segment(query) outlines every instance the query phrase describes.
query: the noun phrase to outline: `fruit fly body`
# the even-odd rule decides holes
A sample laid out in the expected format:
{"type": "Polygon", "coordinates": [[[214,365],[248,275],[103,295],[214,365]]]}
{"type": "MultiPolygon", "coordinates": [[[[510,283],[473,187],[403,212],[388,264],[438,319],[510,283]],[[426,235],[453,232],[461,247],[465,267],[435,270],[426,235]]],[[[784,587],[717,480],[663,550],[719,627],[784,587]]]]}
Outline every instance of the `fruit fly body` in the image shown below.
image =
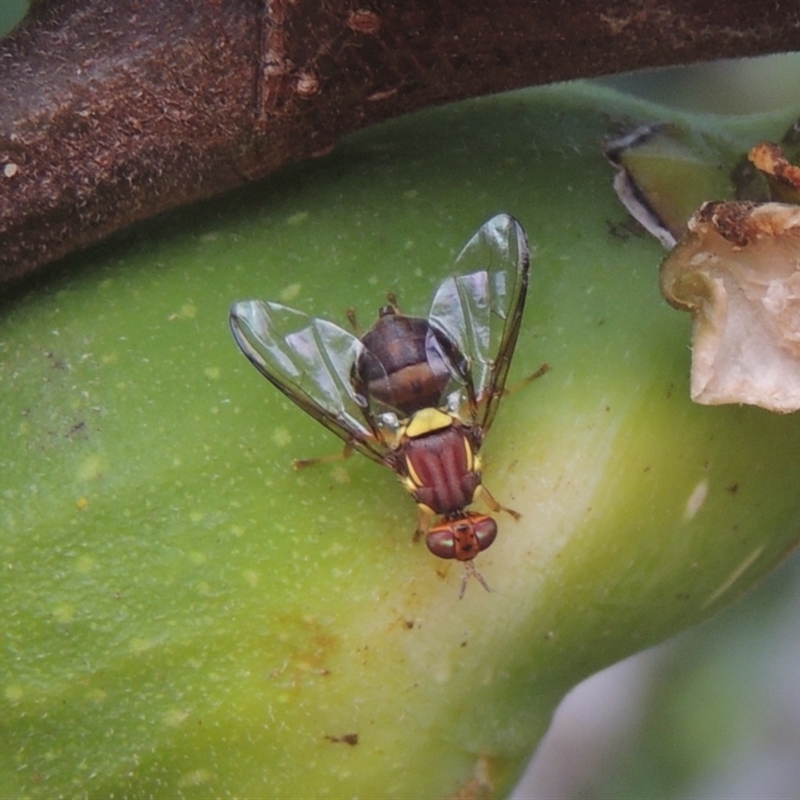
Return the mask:
{"type": "Polygon", "coordinates": [[[402,416],[409,416],[422,409],[438,406],[451,379],[451,369],[442,354],[450,345],[426,319],[402,315],[398,309],[394,297],[390,295],[390,304],[380,310],[378,320],[361,339],[364,348],[353,368],[352,379],[356,390],[364,396],[393,410],[402,416]]]}
{"type": "Polygon", "coordinates": [[[473,565],[474,557],[493,543],[498,527],[493,517],[467,510],[479,498],[494,512],[505,511],[518,519],[519,514],[498,504],[482,483],[479,450],[497,412],[520,327],[529,278],[528,242],[520,223],[505,213],[487,221],[468,242],[455,261],[455,274],[445,280],[436,291],[427,319],[401,315],[392,296],[374,326],[362,336],[276,303],[252,300],[234,304],[229,318],[237,344],[259,371],[291,400],[345,441],[345,457],[354,449],[394,471],[418,505],[418,521],[415,538],[425,534],[428,549],[440,558],[461,560],[466,566],[460,594],[472,575],[488,590],[488,586],[473,565]]]}

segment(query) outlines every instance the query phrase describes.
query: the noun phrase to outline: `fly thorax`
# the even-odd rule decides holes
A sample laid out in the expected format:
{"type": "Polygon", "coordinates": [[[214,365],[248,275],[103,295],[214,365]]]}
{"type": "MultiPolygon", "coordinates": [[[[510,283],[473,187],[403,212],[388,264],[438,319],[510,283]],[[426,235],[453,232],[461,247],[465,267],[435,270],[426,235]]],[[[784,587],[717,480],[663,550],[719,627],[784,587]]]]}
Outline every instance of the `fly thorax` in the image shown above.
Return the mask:
{"type": "Polygon", "coordinates": [[[405,485],[420,505],[428,508],[437,514],[451,514],[462,510],[471,503],[481,481],[480,474],[475,471],[475,458],[470,439],[464,428],[447,415],[432,409],[430,414],[419,413],[409,422],[408,430],[398,451],[404,461],[404,473],[408,479],[405,485]]]}

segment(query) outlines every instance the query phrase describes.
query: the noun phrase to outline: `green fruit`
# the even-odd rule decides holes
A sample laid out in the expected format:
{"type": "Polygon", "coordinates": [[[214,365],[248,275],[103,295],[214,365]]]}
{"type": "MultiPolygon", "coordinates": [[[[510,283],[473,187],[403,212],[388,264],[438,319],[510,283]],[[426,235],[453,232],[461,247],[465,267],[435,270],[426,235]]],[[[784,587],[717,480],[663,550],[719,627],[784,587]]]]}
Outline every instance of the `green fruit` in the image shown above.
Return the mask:
{"type": "Polygon", "coordinates": [[[697,407],[688,400],[689,318],[667,307],[657,288],[658,244],[643,237],[617,235],[623,218],[600,147],[614,120],[663,116],[665,111],[582,84],[483,99],[402,119],[352,137],[331,156],[285,170],[269,182],[147,225],[128,237],[70,260],[70,271],[6,303],[0,335],[0,432],[3,655],[0,665],[0,784],[3,796],[184,797],[447,797],[463,787],[509,792],[564,692],[593,671],[706,618],[754,585],[795,546],[800,515],[799,420],[748,407],[697,407]],[[340,442],[275,391],[238,353],[227,327],[228,306],[236,300],[262,296],[344,324],[350,306],[366,327],[391,289],[406,312],[423,314],[459,248],[482,222],[500,210],[519,217],[535,249],[532,284],[510,384],[548,361],[550,373],[505,399],[484,448],[486,484],[498,499],[524,513],[520,522],[501,516],[499,540],[477,560],[492,594],[473,583],[459,601],[461,569],[412,543],[416,508],[390,471],[359,457],[296,472],[291,459],[339,452],[340,442]]]}

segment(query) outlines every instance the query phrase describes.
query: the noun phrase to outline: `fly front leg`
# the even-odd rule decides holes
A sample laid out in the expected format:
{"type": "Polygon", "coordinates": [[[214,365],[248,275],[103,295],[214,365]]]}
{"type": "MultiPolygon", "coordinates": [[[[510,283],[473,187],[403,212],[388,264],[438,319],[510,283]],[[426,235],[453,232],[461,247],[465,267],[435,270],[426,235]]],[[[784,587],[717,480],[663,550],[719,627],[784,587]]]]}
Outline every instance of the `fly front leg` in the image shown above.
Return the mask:
{"type": "Polygon", "coordinates": [[[426,535],[430,529],[430,524],[433,518],[433,516],[429,509],[418,504],[417,509],[417,524],[413,539],[414,542],[418,542],[420,538],[426,535]]]}
{"type": "Polygon", "coordinates": [[[522,515],[516,511],[499,503],[483,484],[481,485],[478,491],[478,495],[492,511],[496,513],[503,512],[507,513],[516,520],[520,519],[522,515]]]}

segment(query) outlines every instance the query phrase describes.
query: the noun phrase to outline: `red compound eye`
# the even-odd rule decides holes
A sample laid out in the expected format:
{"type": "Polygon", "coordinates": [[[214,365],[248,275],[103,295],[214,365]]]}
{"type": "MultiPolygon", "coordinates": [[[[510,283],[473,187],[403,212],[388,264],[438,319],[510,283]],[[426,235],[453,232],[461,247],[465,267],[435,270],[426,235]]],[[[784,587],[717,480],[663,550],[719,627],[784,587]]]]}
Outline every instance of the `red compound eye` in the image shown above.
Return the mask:
{"type": "Polygon", "coordinates": [[[426,536],[426,544],[431,553],[438,557],[445,559],[451,559],[456,557],[456,546],[455,537],[453,532],[449,525],[434,527],[426,536]]]}
{"type": "Polygon", "coordinates": [[[495,540],[498,531],[496,522],[492,517],[486,516],[482,516],[473,520],[475,533],[480,551],[487,549],[495,540]]]}

